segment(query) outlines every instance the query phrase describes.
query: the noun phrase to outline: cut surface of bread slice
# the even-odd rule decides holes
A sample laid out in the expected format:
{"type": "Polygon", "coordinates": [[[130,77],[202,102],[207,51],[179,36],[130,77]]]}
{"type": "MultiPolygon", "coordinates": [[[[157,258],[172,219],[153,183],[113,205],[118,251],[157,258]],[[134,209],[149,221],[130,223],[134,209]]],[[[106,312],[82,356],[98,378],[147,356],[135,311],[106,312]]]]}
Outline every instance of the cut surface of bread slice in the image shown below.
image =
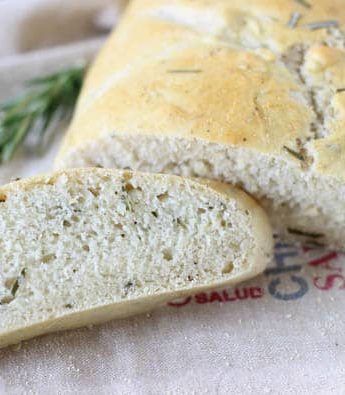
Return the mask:
{"type": "Polygon", "coordinates": [[[117,31],[112,34],[90,71],[74,118],[57,162],[58,167],[104,166],[211,178],[239,185],[257,198],[268,212],[279,233],[316,244],[345,248],[345,9],[343,0],[329,0],[309,1],[307,7],[300,2],[289,0],[230,0],[147,0],[133,0],[117,31]]]}
{"type": "Polygon", "coordinates": [[[272,254],[272,236],[270,226],[263,210],[246,194],[228,185],[210,181],[186,179],[180,177],[91,168],[70,170],[16,182],[0,188],[0,313],[0,348],[48,332],[92,324],[149,310],[169,300],[212,287],[229,286],[258,274],[264,269],[272,254]]]}

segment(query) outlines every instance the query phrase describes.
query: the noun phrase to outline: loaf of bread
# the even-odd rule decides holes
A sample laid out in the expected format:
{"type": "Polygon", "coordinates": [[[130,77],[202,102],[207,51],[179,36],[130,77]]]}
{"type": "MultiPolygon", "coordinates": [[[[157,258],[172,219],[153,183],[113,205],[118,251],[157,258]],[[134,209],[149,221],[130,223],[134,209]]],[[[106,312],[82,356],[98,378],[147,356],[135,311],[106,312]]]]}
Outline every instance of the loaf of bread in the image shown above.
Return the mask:
{"type": "Polygon", "coordinates": [[[345,248],[345,0],[144,0],[134,0],[130,6],[118,30],[112,34],[90,71],[74,118],[57,161],[57,167],[96,166],[127,168],[152,172],[163,172],[191,176],[199,176],[231,182],[241,186],[257,198],[268,211],[279,233],[319,245],[327,244],[337,247],[345,248]]]}
{"type": "Polygon", "coordinates": [[[0,227],[2,235],[0,242],[0,347],[49,332],[92,324],[149,310],[171,299],[215,287],[229,286],[258,274],[264,269],[272,254],[272,234],[265,212],[243,192],[221,183],[187,179],[169,175],[156,175],[90,168],[71,170],[21,181],[0,188],[0,227]]]}

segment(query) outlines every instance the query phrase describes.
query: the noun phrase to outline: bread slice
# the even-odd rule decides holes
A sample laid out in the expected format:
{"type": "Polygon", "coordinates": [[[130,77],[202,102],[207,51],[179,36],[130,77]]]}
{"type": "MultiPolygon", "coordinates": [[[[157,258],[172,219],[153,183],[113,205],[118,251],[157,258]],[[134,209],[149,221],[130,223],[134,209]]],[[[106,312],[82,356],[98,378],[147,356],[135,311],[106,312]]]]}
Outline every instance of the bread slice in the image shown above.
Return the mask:
{"type": "Polygon", "coordinates": [[[270,226],[263,210],[249,197],[242,192],[227,185],[209,181],[185,179],[176,176],[145,174],[100,169],[77,169],[12,183],[0,189],[0,227],[2,236],[0,240],[0,348],[48,332],[92,324],[149,310],[171,299],[209,288],[232,285],[256,275],[264,269],[272,254],[272,236],[270,226]]]}
{"type": "Polygon", "coordinates": [[[238,184],[255,196],[268,211],[274,225],[281,234],[319,245],[327,244],[341,248],[345,247],[345,11],[344,0],[333,0],[311,1],[308,7],[297,1],[236,0],[193,1],[181,0],[133,0],[119,28],[110,38],[90,71],[74,118],[57,161],[57,167],[92,166],[118,167],[144,171],[173,173],[188,176],[199,176],[238,184]]]}

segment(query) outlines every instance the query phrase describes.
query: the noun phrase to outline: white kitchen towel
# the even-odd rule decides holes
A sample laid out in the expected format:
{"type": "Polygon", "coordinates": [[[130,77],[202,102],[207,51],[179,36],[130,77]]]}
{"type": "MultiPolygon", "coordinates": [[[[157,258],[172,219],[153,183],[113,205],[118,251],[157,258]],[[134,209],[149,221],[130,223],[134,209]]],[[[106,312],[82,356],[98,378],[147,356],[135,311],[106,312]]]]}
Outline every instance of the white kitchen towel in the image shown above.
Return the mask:
{"type": "Polygon", "coordinates": [[[16,54],[89,39],[104,34],[117,19],[128,0],[0,0],[0,57],[16,54]]]}
{"type": "MultiPolygon", "coordinates": [[[[25,343],[21,346],[0,350],[0,394],[194,394],[345,394],[345,258],[342,254],[327,250],[301,248],[276,241],[275,259],[263,275],[234,289],[222,289],[188,297],[165,306],[150,314],[112,322],[96,327],[49,335],[25,343]]],[[[90,61],[101,44],[101,39],[3,59],[0,63],[0,102],[20,90],[24,80],[82,61],[90,61]]],[[[24,149],[11,164],[0,167],[0,179],[2,183],[13,177],[30,175],[50,170],[62,133],[58,133],[56,139],[44,157],[38,158],[24,149]]]]}

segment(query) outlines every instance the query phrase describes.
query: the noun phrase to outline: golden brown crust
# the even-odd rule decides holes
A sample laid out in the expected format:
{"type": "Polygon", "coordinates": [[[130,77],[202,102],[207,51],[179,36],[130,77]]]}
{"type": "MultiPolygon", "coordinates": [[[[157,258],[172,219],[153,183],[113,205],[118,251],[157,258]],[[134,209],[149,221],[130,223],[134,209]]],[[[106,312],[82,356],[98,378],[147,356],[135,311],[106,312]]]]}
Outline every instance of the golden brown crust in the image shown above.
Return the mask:
{"type": "Polygon", "coordinates": [[[305,166],[318,173],[345,179],[345,70],[345,8],[342,0],[252,0],[244,2],[240,0],[227,1],[223,0],[152,0],[144,1],[137,0],[132,3],[117,32],[113,33],[90,72],[75,116],[58,159],[63,161],[64,156],[87,143],[113,133],[161,136],[178,136],[188,139],[194,138],[241,147],[247,147],[268,154],[283,157],[287,160],[296,161],[295,151],[306,161],[305,166]],[[294,61],[295,52],[299,52],[298,59],[294,61]],[[323,90],[320,98],[319,89],[323,90]]]}

